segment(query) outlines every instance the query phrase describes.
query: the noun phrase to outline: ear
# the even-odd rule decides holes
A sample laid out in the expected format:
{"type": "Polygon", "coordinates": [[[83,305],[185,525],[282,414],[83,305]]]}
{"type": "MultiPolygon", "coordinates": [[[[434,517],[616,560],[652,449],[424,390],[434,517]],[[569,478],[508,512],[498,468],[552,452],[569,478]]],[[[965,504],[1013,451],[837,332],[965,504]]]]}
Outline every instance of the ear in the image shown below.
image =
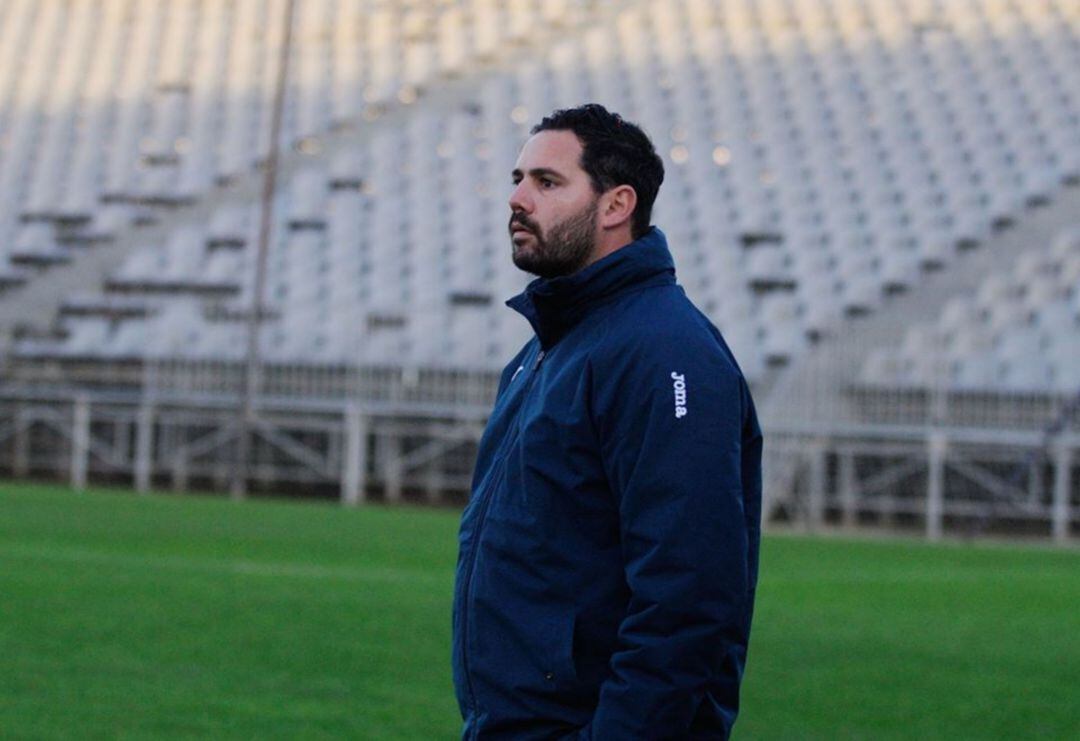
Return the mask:
{"type": "Polygon", "coordinates": [[[637,203],[637,195],[632,186],[624,184],[615,187],[604,193],[600,198],[598,219],[600,227],[610,229],[617,228],[629,223],[637,203]]]}

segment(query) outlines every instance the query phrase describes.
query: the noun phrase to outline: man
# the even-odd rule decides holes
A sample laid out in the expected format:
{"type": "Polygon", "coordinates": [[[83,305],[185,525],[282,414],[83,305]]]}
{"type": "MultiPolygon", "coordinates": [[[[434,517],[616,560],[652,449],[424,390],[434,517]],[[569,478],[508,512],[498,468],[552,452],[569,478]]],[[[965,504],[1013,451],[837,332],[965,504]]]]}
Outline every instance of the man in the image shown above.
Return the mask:
{"type": "Polygon", "coordinates": [[[510,228],[514,264],[539,277],[506,303],[529,320],[536,334],[502,372],[495,406],[480,444],[469,503],[462,516],[453,616],[453,676],[467,739],[727,739],[737,712],[739,686],[746,658],[758,564],[762,439],[748,387],[721,335],[675,283],[673,262],[662,233],[648,223],[663,176],[663,164],[643,131],[597,104],[555,112],[534,128],[513,170],[510,228]]]}

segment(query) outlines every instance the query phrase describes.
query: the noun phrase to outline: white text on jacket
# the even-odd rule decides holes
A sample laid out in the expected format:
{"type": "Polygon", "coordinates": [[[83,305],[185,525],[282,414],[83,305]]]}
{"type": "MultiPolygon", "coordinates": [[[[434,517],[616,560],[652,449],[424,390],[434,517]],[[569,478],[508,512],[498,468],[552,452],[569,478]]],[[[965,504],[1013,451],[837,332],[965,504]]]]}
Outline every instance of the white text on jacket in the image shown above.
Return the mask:
{"type": "Polygon", "coordinates": [[[675,414],[676,418],[680,418],[686,415],[687,411],[687,396],[685,379],[684,375],[672,371],[671,377],[674,381],[675,414]]]}

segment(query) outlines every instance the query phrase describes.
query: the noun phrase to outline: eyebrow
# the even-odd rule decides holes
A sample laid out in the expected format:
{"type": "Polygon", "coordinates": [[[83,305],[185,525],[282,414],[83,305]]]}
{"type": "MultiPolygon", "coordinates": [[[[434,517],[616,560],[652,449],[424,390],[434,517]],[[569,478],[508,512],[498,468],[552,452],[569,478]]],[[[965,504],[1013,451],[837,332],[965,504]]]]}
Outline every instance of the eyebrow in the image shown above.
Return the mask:
{"type": "MultiPolygon", "coordinates": [[[[528,171],[529,175],[535,178],[546,176],[553,176],[561,180],[567,179],[559,172],[549,168],[534,168],[528,171]]],[[[511,173],[511,177],[518,177],[522,176],[522,171],[515,168],[511,173]]]]}

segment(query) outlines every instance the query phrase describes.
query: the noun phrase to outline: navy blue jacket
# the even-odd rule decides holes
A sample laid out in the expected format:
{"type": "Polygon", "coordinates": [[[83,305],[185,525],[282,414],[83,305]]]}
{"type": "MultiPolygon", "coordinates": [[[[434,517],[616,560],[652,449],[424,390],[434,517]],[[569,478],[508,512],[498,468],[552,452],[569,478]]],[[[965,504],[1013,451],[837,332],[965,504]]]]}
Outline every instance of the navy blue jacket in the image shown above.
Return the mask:
{"type": "Polygon", "coordinates": [[[469,502],[462,515],[453,612],[453,676],[467,739],[727,739],[738,709],[738,690],[746,659],[758,567],[762,437],[747,384],[719,332],[675,283],[673,262],[663,233],[653,227],[646,235],[572,275],[535,281],[506,303],[526,317],[537,333],[503,371],[493,411],[480,444],[469,502]]]}

